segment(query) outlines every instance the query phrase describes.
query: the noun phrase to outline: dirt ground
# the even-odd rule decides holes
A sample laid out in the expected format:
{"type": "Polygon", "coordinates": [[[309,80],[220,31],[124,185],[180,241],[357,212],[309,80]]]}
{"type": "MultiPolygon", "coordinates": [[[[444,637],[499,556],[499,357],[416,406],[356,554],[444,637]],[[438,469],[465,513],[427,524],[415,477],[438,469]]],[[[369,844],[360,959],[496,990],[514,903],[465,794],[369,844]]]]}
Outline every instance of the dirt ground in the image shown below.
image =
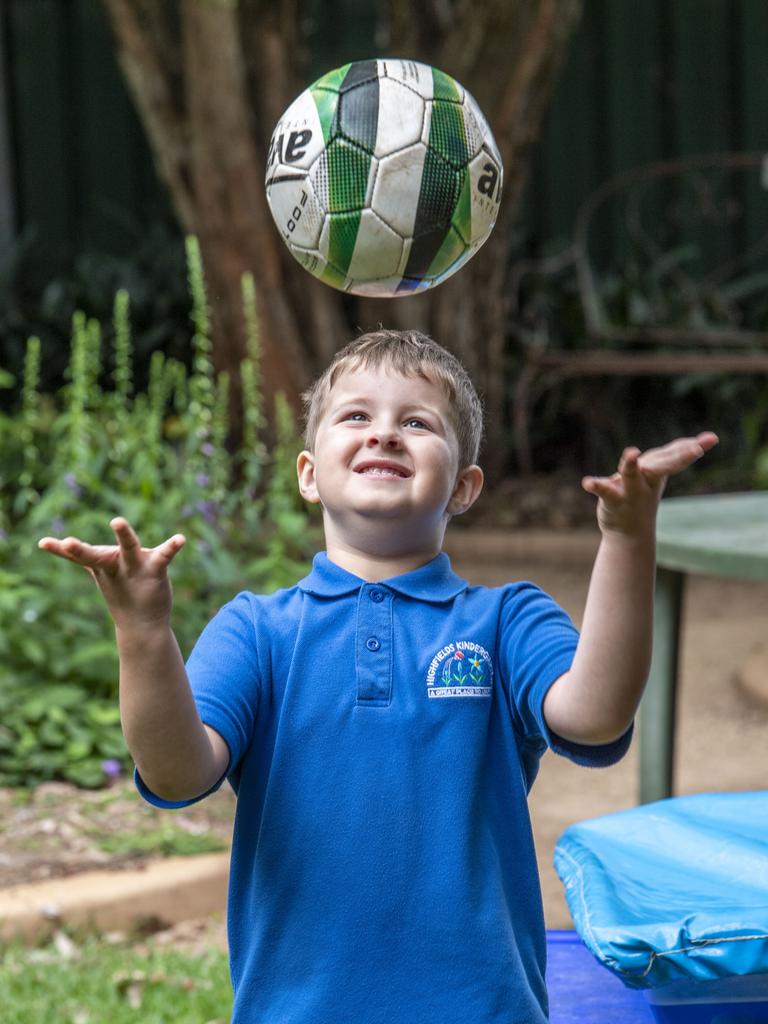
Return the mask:
{"type": "MultiPolygon", "coordinates": [[[[690,575],[685,584],[674,786],[677,794],[765,789],[768,784],[768,706],[748,695],[740,686],[740,672],[748,658],[768,641],[768,585],[690,575]]],[[[511,579],[530,579],[554,596],[579,625],[598,539],[596,528],[567,532],[465,535],[457,530],[447,545],[455,570],[472,582],[495,586],[511,579]]],[[[547,752],[530,798],[548,928],[573,927],[560,884],[551,863],[555,843],[568,824],[635,806],[638,799],[638,739],[620,764],[600,770],[582,768],[547,752]]]]}
{"type": "MultiPolygon", "coordinates": [[[[768,585],[701,577],[689,577],[686,585],[675,777],[676,794],[763,789],[768,783],[768,704],[755,700],[740,687],[739,673],[747,659],[767,641],[768,585]]],[[[93,837],[104,835],[103,815],[132,829],[160,827],[159,822],[136,823],[133,814],[157,814],[135,797],[129,780],[123,781],[119,793],[86,796],[71,787],[52,785],[27,804],[14,808],[12,794],[0,801],[0,886],[18,883],[20,866],[28,880],[66,874],[93,867],[131,865],[150,855],[107,855],[93,837]]],[[[456,571],[473,583],[495,586],[514,579],[530,579],[550,592],[579,624],[598,538],[596,527],[539,531],[509,529],[503,532],[477,527],[449,533],[446,546],[456,571]]],[[[530,799],[548,928],[572,928],[560,881],[552,868],[553,848],[562,831],[574,822],[635,806],[638,794],[637,740],[622,763],[604,770],[583,769],[551,754],[546,754],[530,799]]],[[[176,823],[192,834],[225,835],[234,802],[226,788],[176,823]]],[[[196,941],[212,930],[223,942],[221,922],[192,924],[180,932],[196,941]]]]}

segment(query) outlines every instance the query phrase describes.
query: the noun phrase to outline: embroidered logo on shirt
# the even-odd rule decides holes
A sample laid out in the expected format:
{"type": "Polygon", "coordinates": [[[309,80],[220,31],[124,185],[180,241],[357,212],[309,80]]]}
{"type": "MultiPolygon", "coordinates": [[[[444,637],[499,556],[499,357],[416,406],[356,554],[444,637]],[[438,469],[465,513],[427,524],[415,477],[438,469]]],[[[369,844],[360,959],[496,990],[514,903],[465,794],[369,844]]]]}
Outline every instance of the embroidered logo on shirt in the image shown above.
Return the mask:
{"type": "Polygon", "coordinates": [[[427,674],[428,698],[467,697],[490,697],[492,690],[493,667],[491,657],[485,648],[473,641],[461,640],[446,645],[437,652],[431,661],[427,674]]]}

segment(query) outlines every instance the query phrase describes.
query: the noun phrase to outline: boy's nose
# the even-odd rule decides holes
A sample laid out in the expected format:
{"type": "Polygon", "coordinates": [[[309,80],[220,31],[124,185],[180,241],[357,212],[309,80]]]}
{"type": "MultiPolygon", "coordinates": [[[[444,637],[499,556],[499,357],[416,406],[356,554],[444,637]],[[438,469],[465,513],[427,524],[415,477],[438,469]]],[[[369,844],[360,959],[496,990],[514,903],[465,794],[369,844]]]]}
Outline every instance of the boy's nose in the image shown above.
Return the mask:
{"type": "Polygon", "coordinates": [[[400,446],[400,435],[396,428],[377,427],[371,429],[366,441],[368,447],[380,446],[390,448],[400,446]]]}

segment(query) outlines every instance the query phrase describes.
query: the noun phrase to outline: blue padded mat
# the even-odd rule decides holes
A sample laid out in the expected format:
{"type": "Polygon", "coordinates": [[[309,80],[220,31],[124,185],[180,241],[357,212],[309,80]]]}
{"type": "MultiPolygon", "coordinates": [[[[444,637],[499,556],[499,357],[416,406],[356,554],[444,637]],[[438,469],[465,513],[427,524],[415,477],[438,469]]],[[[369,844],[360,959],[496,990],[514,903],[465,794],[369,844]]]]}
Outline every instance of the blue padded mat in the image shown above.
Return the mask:
{"type": "Polygon", "coordinates": [[[621,981],[600,965],[583,944],[575,931],[553,931],[547,931],[547,984],[550,1002],[550,1024],[653,1024],[654,1016],[641,992],[627,988],[621,981]]]}
{"type": "Polygon", "coordinates": [[[678,982],[709,982],[734,976],[761,975],[768,970],[768,792],[696,794],[667,799],[571,825],[557,841],[554,858],[575,927],[594,956],[629,987],[654,989],[678,982]]]}

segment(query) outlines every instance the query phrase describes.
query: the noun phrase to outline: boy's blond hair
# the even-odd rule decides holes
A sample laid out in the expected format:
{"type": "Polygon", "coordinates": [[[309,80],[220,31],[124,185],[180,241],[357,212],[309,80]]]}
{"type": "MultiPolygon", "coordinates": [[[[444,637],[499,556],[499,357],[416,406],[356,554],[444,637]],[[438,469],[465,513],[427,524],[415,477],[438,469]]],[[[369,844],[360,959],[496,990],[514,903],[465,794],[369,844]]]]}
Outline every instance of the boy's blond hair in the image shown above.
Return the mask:
{"type": "Polygon", "coordinates": [[[476,463],[483,431],[483,415],[481,402],[467,372],[457,358],[428,336],[416,330],[402,331],[382,329],[360,336],[339,350],[326,370],[302,396],[306,420],[305,443],[308,450],[313,450],[319,423],[332,387],[344,371],[385,367],[404,376],[419,376],[443,388],[449,400],[449,411],[458,442],[460,469],[476,463]]]}

